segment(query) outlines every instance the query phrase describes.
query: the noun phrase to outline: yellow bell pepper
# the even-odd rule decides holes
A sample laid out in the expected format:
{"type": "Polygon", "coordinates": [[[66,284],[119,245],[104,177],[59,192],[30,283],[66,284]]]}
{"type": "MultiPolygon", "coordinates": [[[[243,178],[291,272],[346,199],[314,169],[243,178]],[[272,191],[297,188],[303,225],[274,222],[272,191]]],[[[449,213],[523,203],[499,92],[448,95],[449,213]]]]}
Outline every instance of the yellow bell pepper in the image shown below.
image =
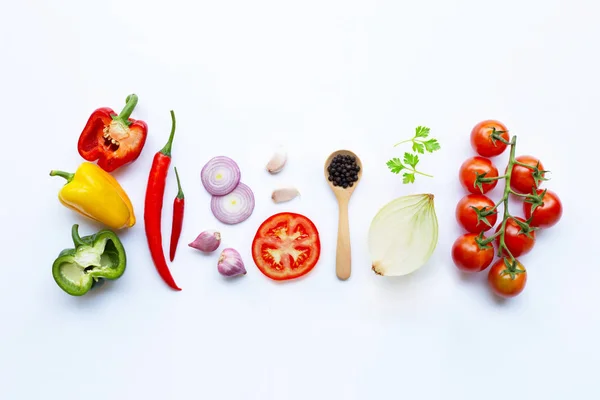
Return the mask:
{"type": "Polygon", "coordinates": [[[61,203],[65,206],[81,214],[104,224],[113,229],[120,229],[134,226],[136,221],[132,204],[126,193],[114,177],[94,163],[84,162],[79,167],[75,173],[71,173],[54,170],[50,172],[50,176],[61,176],[68,181],[60,191],[58,196],[61,203]]]}

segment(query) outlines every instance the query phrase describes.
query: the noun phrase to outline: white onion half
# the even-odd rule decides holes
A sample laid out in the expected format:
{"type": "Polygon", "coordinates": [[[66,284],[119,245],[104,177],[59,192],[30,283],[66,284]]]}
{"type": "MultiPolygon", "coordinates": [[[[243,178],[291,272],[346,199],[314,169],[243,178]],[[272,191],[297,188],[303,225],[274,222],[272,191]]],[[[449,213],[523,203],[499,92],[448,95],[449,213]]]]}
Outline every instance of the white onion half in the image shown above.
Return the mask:
{"type": "Polygon", "coordinates": [[[400,197],[386,204],[375,216],[370,227],[368,241],[372,264],[372,269],[376,274],[384,276],[400,276],[410,274],[424,265],[435,250],[438,239],[438,222],[434,206],[434,196],[430,194],[418,194],[400,197]]]}
{"type": "Polygon", "coordinates": [[[255,200],[253,192],[248,186],[241,182],[240,182],[234,190],[226,195],[222,196],[212,196],[211,201],[211,210],[214,216],[220,221],[226,224],[237,224],[249,218],[252,213],[255,206],[255,200]]]}
{"type": "Polygon", "coordinates": [[[241,178],[241,174],[238,164],[232,159],[225,156],[217,156],[208,161],[201,170],[201,180],[204,187],[211,195],[222,196],[232,192],[237,186],[241,178]]]}

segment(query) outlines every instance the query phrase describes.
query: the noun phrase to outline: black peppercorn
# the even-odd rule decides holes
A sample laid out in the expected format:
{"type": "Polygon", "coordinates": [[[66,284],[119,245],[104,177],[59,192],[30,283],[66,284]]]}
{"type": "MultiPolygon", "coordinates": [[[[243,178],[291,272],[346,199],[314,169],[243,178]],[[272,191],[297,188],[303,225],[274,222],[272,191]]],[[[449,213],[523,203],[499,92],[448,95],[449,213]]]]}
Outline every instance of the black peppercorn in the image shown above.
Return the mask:
{"type": "Polygon", "coordinates": [[[338,186],[344,188],[353,187],[355,182],[358,180],[358,173],[360,169],[356,162],[356,157],[348,155],[335,155],[327,169],[329,173],[328,179],[333,182],[334,186],[338,186]]]}

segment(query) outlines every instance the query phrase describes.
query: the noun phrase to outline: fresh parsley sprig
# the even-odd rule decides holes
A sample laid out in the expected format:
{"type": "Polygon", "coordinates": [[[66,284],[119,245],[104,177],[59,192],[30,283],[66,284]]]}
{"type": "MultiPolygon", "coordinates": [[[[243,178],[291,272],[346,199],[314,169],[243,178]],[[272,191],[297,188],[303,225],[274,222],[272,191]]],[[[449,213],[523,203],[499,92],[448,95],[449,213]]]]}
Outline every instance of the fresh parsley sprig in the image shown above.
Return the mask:
{"type": "Polygon", "coordinates": [[[422,126],[418,126],[416,129],[415,136],[411,139],[405,140],[397,143],[393,146],[396,147],[402,144],[412,142],[412,151],[422,154],[426,151],[430,153],[440,149],[440,145],[437,139],[432,138],[427,140],[424,140],[430,135],[430,128],[422,126]]]}
{"type": "Polygon", "coordinates": [[[403,174],[403,183],[414,183],[415,179],[415,174],[418,174],[429,177],[434,177],[431,175],[427,174],[420,171],[416,170],[416,166],[419,162],[419,158],[417,154],[412,154],[408,152],[405,152],[403,162],[398,158],[393,158],[387,162],[387,166],[393,173],[398,174],[402,171],[406,171],[403,174]]]}
{"type": "Polygon", "coordinates": [[[425,152],[432,153],[440,149],[441,147],[437,139],[433,138],[429,138],[430,128],[422,126],[418,126],[415,131],[415,134],[413,138],[396,143],[394,147],[398,146],[405,143],[412,143],[412,153],[405,151],[403,161],[398,158],[393,158],[386,163],[392,173],[398,174],[403,170],[403,184],[414,183],[415,179],[415,174],[431,177],[433,176],[417,170],[416,167],[419,162],[419,158],[417,153],[424,154],[425,152]]]}

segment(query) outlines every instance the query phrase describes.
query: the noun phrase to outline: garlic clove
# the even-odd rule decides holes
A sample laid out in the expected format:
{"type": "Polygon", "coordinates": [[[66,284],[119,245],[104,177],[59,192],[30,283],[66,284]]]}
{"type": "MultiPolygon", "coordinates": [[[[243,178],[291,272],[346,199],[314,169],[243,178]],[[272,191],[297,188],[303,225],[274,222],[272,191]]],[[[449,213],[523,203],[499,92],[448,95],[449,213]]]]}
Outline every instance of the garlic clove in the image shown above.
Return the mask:
{"type": "Polygon", "coordinates": [[[212,252],[216,250],[220,246],[221,240],[221,236],[219,232],[214,230],[207,230],[200,233],[194,241],[188,244],[188,246],[204,252],[212,252]]]}
{"type": "Polygon", "coordinates": [[[299,192],[296,188],[290,187],[284,187],[286,188],[281,188],[274,190],[271,197],[272,197],[273,202],[277,203],[286,202],[291,200],[298,196],[299,196],[299,192]]]}
{"type": "Polygon", "coordinates": [[[224,276],[231,277],[241,275],[245,275],[247,271],[246,270],[243,261],[239,252],[232,248],[227,248],[222,251],[220,256],[218,260],[217,267],[219,273],[224,276]]]}
{"type": "Polygon", "coordinates": [[[273,155],[269,161],[266,166],[267,171],[272,174],[275,174],[281,171],[284,167],[286,163],[287,159],[287,155],[283,148],[279,148],[273,155]]]}

